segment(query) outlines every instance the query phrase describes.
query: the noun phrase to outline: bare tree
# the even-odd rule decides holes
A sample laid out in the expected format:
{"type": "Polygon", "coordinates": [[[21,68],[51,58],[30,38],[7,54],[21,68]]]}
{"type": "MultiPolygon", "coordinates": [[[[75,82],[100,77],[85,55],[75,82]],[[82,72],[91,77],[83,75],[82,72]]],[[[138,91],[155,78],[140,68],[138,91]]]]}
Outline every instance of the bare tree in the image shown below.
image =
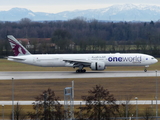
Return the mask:
{"type": "MultiPolygon", "coordinates": [[[[14,119],[17,120],[25,120],[27,117],[27,115],[24,111],[22,107],[22,105],[21,107],[17,101],[16,107],[15,105],[14,110],[14,119]]],[[[12,120],[12,112],[10,118],[12,120]]]]}
{"type": "Polygon", "coordinates": [[[125,102],[120,103],[119,108],[119,116],[122,117],[126,117],[126,119],[130,116],[132,116],[134,112],[133,108],[134,110],[134,107],[130,102],[133,97],[129,95],[130,96],[126,96],[125,98],[125,102]]]}
{"type": "Polygon", "coordinates": [[[20,24],[28,24],[32,22],[29,18],[23,18],[20,20],[20,24]]]}
{"type": "Polygon", "coordinates": [[[151,107],[146,107],[142,115],[144,116],[142,117],[146,120],[152,120],[154,115],[153,110],[151,107]]]}
{"type": "Polygon", "coordinates": [[[43,91],[43,93],[36,97],[36,101],[33,104],[33,110],[34,108],[35,112],[29,112],[28,115],[31,119],[39,119],[37,118],[47,120],[52,120],[56,119],[57,120],[61,120],[63,117],[63,112],[62,105],[60,105],[59,101],[58,103],[59,97],[56,97],[55,93],[49,88],[47,89],[49,90],[43,91]]]}
{"type": "Polygon", "coordinates": [[[116,104],[116,100],[112,94],[110,94],[110,92],[106,89],[105,89],[100,85],[95,85],[97,86],[93,87],[93,90],[90,90],[88,91],[89,95],[87,96],[82,96],[82,98],[85,102],[86,100],[86,105],[82,107],[79,107],[79,112],[75,113],[77,114],[77,118],[82,119],[80,120],[87,118],[85,119],[98,120],[108,120],[112,117],[116,117],[116,114],[117,116],[119,106],[116,104]]]}
{"type": "Polygon", "coordinates": [[[66,30],[60,29],[58,29],[54,31],[52,38],[52,42],[56,44],[61,50],[65,50],[68,49],[70,42],[71,34],[66,30]]]}

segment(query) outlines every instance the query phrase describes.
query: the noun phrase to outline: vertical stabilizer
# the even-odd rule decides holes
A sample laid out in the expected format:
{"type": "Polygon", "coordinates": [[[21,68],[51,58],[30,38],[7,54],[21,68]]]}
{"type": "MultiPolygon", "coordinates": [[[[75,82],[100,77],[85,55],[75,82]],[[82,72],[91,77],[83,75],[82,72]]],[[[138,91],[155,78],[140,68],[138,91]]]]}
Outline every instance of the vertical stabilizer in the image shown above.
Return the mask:
{"type": "Polygon", "coordinates": [[[26,55],[30,55],[31,53],[19,42],[18,41],[13,35],[9,35],[7,36],[12,49],[16,57],[17,56],[26,55]]]}

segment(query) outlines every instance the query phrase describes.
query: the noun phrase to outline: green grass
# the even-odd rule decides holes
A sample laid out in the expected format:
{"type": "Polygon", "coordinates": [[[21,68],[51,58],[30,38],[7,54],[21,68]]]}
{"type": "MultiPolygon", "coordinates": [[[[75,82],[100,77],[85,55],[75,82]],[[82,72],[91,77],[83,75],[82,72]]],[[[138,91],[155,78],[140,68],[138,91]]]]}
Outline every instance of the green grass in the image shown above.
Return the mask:
{"type": "MultiPolygon", "coordinates": [[[[15,62],[9,61],[5,59],[0,59],[0,71],[73,71],[77,70],[71,67],[40,67],[29,65],[24,64],[15,62]]],[[[138,70],[143,71],[144,67],[142,66],[123,66],[121,67],[107,67],[106,71],[123,71],[134,70],[138,70]]],[[[148,70],[158,70],[160,67],[160,62],[157,63],[149,66],[151,67],[148,68],[148,70]]],[[[87,71],[90,71],[90,68],[86,68],[87,71]]],[[[157,59],[160,61],[160,58],[157,59]]]]}
{"type": "MultiPolygon", "coordinates": [[[[34,101],[36,96],[39,96],[43,91],[49,89],[47,88],[51,88],[55,93],[57,97],[58,95],[62,101],[64,97],[63,94],[65,86],[66,87],[71,87],[71,81],[75,80],[74,81],[75,85],[74,90],[75,100],[82,100],[81,97],[85,95],[88,95],[88,91],[97,84],[101,84],[104,88],[109,90],[111,94],[113,94],[116,99],[119,100],[128,100],[130,97],[132,101],[136,96],[140,100],[154,100],[155,94],[156,77],[139,77],[135,78],[90,78],[84,79],[80,78],[64,79],[50,79],[30,80],[15,80],[14,82],[15,88],[14,95],[14,99],[19,101],[24,100],[29,101],[27,100],[32,100],[34,101]]],[[[12,97],[12,81],[10,80],[1,80],[0,83],[0,97],[1,101],[11,101],[12,97]]],[[[5,118],[9,118],[9,116],[11,112],[11,106],[5,105],[4,110],[5,108],[5,118]]],[[[28,112],[33,110],[31,105],[24,105],[22,106],[24,110],[24,111],[28,112]]],[[[139,106],[139,113],[141,108],[139,106]]],[[[158,84],[158,87],[160,87],[160,84],[158,84]]]]}
{"type": "MultiPolygon", "coordinates": [[[[75,100],[81,100],[81,96],[86,95],[87,95],[88,90],[92,89],[95,85],[99,84],[110,91],[110,93],[114,95],[116,99],[120,100],[124,100],[129,96],[133,98],[133,100],[135,96],[139,98],[141,100],[153,100],[155,95],[155,86],[156,78],[154,77],[137,77],[135,78],[84,78],[60,79],[53,79],[27,80],[15,80],[15,100],[34,100],[34,98],[49,88],[50,88],[55,91],[56,95],[60,97],[63,101],[64,96],[63,95],[63,91],[65,87],[70,87],[71,85],[71,81],[73,81],[74,79],[75,85],[75,100]]],[[[10,80],[1,80],[0,83],[0,99],[3,100],[11,100],[12,92],[12,81],[10,80]]],[[[159,86],[160,88],[160,83],[159,86]]]]}
{"type": "MultiPolygon", "coordinates": [[[[134,78],[85,78],[59,79],[55,79],[25,80],[16,80],[14,81],[15,87],[15,92],[14,96],[15,100],[35,100],[35,97],[39,95],[45,90],[46,90],[50,88],[55,91],[56,96],[59,96],[62,101],[64,97],[63,95],[63,91],[65,87],[70,87],[71,85],[71,81],[73,81],[74,79],[75,85],[75,100],[81,100],[81,96],[88,95],[88,90],[92,89],[95,85],[99,84],[103,86],[104,88],[109,90],[111,94],[113,94],[117,100],[126,100],[129,96],[133,101],[136,96],[140,100],[154,100],[155,96],[156,79],[160,80],[159,79],[160,77],[157,78],[153,77],[138,77],[134,78]]],[[[54,68],[50,67],[44,68],[46,67],[39,67],[8,61],[5,59],[0,59],[0,71],[73,71],[76,69],[65,67],[59,68],[61,67],[54,68]]],[[[11,100],[12,92],[12,81],[10,80],[1,80],[0,83],[0,100],[2,101],[6,101],[11,100]]],[[[141,67],[109,67],[105,70],[109,71],[134,70],[141,70],[141,71],[145,68],[141,67]]],[[[5,114],[5,118],[9,118],[9,116],[11,112],[11,106],[6,105],[4,106],[5,114]]],[[[151,66],[147,69],[150,70],[155,70],[160,68],[160,64],[159,62],[151,66]]],[[[24,110],[27,111],[33,111],[32,106],[23,106],[24,110]]],[[[87,70],[91,70],[88,67],[87,70]]],[[[160,84],[158,84],[158,87],[160,87],[160,84]]]]}
{"type": "MultiPolygon", "coordinates": [[[[44,90],[48,88],[53,88],[62,99],[63,99],[63,89],[68,86],[71,86],[71,80],[75,80],[76,92],[77,92],[75,98],[77,99],[81,99],[81,96],[85,93],[96,84],[100,84],[111,91],[118,99],[120,98],[124,99],[124,96],[130,95],[135,96],[141,96],[140,100],[141,99],[151,99],[155,96],[153,91],[155,91],[154,86],[155,88],[155,78],[149,78],[151,77],[147,78],[101,78],[83,79],[56,79],[44,80],[46,79],[40,80],[16,80],[15,83],[15,89],[16,87],[15,94],[15,99],[20,100],[33,100],[35,96],[39,94],[44,90]],[[140,86],[138,88],[134,87],[136,86],[140,86]],[[143,92],[138,92],[140,91],[145,91],[143,92]],[[25,91],[25,96],[24,94],[25,91]],[[146,92],[145,94],[143,93],[146,92]]],[[[9,61],[5,59],[0,59],[0,71],[74,71],[75,69],[67,67],[61,67],[63,68],[57,67],[53,67],[55,68],[49,67],[39,67],[18,63],[9,61]]],[[[1,100],[11,100],[11,81],[0,81],[0,91],[4,91],[5,89],[5,92],[0,92],[0,96],[1,100]]],[[[139,70],[143,71],[143,67],[108,67],[107,71],[111,71],[117,70],[115,71],[126,70],[139,70]]],[[[151,66],[147,69],[150,70],[155,70],[159,68],[160,68],[160,64],[159,62],[151,66]]],[[[88,67],[87,70],[91,70],[88,67]]]]}

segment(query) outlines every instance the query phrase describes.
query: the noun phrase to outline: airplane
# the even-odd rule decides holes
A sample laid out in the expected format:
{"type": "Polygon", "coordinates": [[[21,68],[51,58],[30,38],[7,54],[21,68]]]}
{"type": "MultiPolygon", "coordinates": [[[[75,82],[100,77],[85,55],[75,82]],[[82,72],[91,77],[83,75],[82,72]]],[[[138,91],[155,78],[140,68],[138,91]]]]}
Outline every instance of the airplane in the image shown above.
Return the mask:
{"type": "Polygon", "coordinates": [[[12,35],[7,35],[8,39],[15,56],[8,56],[8,60],[22,63],[32,65],[44,67],[68,67],[79,68],[75,71],[78,73],[83,73],[87,71],[83,68],[86,67],[90,67],[91,70],[101,71],[106,69],[106,67],[111,66],[144,66],[144,71],[147,72],[147,67],[152,64],[156,63],[159,61],[157,59],[150,55],[138,53],[127,53],[101,54],[31,54],[16,38],[12,35]]]}

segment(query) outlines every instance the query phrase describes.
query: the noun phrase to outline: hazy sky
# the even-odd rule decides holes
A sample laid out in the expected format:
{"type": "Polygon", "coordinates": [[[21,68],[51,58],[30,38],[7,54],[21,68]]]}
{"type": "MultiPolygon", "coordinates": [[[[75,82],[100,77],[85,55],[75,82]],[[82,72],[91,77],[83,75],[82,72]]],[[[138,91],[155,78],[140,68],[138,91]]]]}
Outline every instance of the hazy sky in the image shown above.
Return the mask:
{"type": "Polygon", "coordinates": [[[0,10],[8,10],[14,7],[26,8],[31,10],[35,12],[44,12],[55,13],[63,11],[70,11],[80,9],[78,10],[85,9],[91,9],[102,8],[110,6],[114,4],[126,4],[130,3],[135,4],[150,4],[159,5],[160,7],[160,0],[0,0],[0,10]]]}

